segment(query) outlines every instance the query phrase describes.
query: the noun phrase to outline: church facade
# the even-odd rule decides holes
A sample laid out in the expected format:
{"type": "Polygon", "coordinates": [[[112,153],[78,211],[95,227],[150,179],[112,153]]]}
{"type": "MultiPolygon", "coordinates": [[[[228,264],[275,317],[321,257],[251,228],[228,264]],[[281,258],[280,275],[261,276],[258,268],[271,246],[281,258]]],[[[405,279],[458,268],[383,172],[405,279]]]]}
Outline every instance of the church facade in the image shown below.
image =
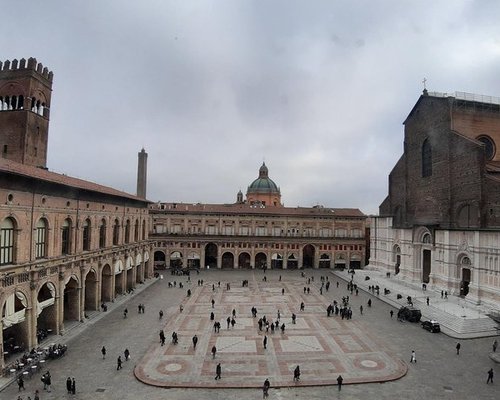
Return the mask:
{"type": "Polygon", "coordinates": [[[429,93],[425,90],[404,122],[404,152],[389,175],[389,194],[380,206],[379,216],[371,219],[370,266],[393,275],[395,279],[424,284],[431,289],[462,297],[471,302],[489,304],[497,308],[500,304],[500,150],[500,99],[461,93],[450,95],[439,93],[429,93]]]}
{"type": "Polygon", "coordinates": [[[304,268],[362,268],[365,264],[366,238],[366,217],[359,209],[315,207],[284,207],[281,202],[281,194],[278,186],[269,178],[267,165],[263,164],[259,170],[259,177],[249,185],[245,202],[241,190],[238,194],[236,203],[222,204],[160,203],[149,206],[152,223],[151,239],[155,240],[154,259],[156,268],[211,268],[230,269],[253,268],[291,269],[304,268]]]}

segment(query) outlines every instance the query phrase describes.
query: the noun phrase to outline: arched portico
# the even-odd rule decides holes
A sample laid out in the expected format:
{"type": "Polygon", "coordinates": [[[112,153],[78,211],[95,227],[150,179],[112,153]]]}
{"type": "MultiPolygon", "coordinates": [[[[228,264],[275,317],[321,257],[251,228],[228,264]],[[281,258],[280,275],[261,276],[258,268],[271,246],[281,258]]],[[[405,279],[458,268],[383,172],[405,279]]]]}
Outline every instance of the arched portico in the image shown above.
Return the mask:
{"type": "Polygon", "coordinates": [[[271,268],[274,269],[283,269],[283,255],[278,253],[273,253],[271,257],[271,268]]]}
{"type": "Polygon", "coordinates": [[[30,343],[29,332],[29,324],[27,312],[28,302],[27,297],[22,291],[17,291],[7,297],[1,309],[3,345],[3,351],[5,357],[13,358],[17,355],[27,350],[30,343]]]}
{"type": "Polygon", "coordinates": [[[58,319],[56,303],[56,286],[51,282],[47,282],[42,285],[38,291],[37,298],[36,314],[37,316],[37,337],[39,342],[48,335],[58,333],[58,319]]]}
{"type": "Polygon", "coordinates": [[[303,247],[303,252],[302,261],[303,268],[312,268],[314,267],[315,257],[315,249],[313,245],[309,244],[303,247]]]}
{"type": "Polygon", "coordinates": [[[331,264],[330,255],[326,253],[322,253],[324,254],[321,254],[319,262],[319,268],[330,268],[331,264]]]}
{"type": "Polygon", "coordinates": [[[108,301],[112,301],[114,297],[113,294],[113,273],[110,265],[106,263],[102,269],[101,276],[101,301],[105,302],[108,301]]]}
{"type": "Polygon", "coordinates": [[[175,269],[179,269],[183,267],[182,257],[183,257],[182,253],[178,251],[174,251],[170,253],[170,262],[169,264],[170,268],[175,269]]]}
{"type": "Polygon", "coordinates": [[[113,299],[118,294],[123,294],[125,291],[125,285],[124,281],[125,271],[123,263],[120,259],[115,262],[114,269],[114,278],[115,282],[114,293],[113,299]]]}
{"type": "Polygon", "coordinates": [[[255,268],[261,269],[266,268],[267,268],[267,256],[265,253],[261,252],[260,252],[255,255],[255,268]]]}
{"type": "Polygon", "coordinates": [[[222,263],[221,265],[222,269],[234,269],[234,255],[230,252],[224,252],[222,256],[222,263]]]}
{"type": "Polygon", "coordinates": [[[211,268],[217,268],[218,250],[218,246],[214,243],[208,243],[205,247],[205,257],[204,264],[205,262],[205,267],[208,266],[211,268]]]}
{"type": "Polygon", "coordinates": [[[293,254],[289,254],[287,261],[287,269],[297,269],[298,267],[298,260],[296,254],[292,253],[293,254]]]}
{"type": "Polygon", "coordinates": [[[156,250],[154,253],[154,269],[165,269],[167,265],[166,264],[166,257],[165,252],[160,250],[156,250]]]}
{"type": "Polygon", "coordinates": [[[80,290],[78,282],[75,276],[71,276],[66,284],[64,288],[63,315],[63,321],[69,321],[73,320],[80,321],[80,295],[79,297],[80,290]]]}
{"type": "Polygon", "coordinates": [[[241,269],[247,269],[251,268],[250,259],[251,261],[250,254],[247,252],[243,252],[239,254],[238,259],[238,267],[241,269]]]}
{"type": "Polygon", "coordinates": [[[98,283],[97,274],[93,268],[86,274],[85,281],[85,292],[84,309],[90,311],[94,311],[99,309],[98,301],[98,283]]]}

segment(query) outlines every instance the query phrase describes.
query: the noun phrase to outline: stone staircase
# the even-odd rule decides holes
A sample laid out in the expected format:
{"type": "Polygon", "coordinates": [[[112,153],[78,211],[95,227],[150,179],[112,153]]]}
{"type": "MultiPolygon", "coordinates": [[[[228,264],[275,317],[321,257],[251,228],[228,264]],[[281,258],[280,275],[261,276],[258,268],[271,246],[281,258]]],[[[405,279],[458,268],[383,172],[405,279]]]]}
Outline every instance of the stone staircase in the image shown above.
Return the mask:
{"type": "MultiPolygon", "coordinates": [[[[396,277],[386,278],[376,271],[368,270],[358,271],[354,281],[360,290],[364,290],[397,309],[407,304],[406,296],[411,296],[415,307],[422,311],[422,320],[434,320],[440,323],[442,332],[452,337],[461,339],[496,336],[500,333],[500,325],[487,315],[485,311],[464,302],[460,304],[461,299],[451,296],[447,299],[441,299],[441,293],[429,290],[424,292],[416,285],[396,277]],[[377,285],[381,288],[379,296],[368,290],[369,286],[377,285]],[[384,288],[390,289],[390,294],[384,295],[384,288]],[[426,304],[426,297],[430,297],[430,306],[426,304]],[[370,280],[364,280],[364,276],[370,276],[370,280]],[[401,294],[402,298],[397,300],[397,294],[401,294]]],[[[336,270],[333,274],[345,280],[350,280],[350,276],[346,271],[340,272],[336,270]]]]}

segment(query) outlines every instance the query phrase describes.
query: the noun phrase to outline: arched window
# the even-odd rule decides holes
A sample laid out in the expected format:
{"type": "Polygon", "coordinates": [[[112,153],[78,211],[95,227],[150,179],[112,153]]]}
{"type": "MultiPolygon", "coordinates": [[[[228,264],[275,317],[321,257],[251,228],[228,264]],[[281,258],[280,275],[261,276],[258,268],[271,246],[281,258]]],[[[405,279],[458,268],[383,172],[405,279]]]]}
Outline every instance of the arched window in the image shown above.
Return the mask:
{"type": "Polygon", "coordinates": [[[35,244],[35,258],[38,259],[45,258],[47,250],[47,224],[46,219],[42,218],[36,223],[35,244]]]}
{"type": "Polygon", "coordinates": [[[130,220],[128,220],[126,221],[125,232],[124,243],[127,244],[129,243],[130,239],[130,226],[131,228],[130,220]]]}
{"type": "Polygon", "coordinates": [[[72,224],[70,219],[65,219],[62,225],[61,242],[61,253],[62,255],[66,255],[71,253],[71,228],[72,224]]]}
{"type": "Polygon", "coordinates": [[[99,228],[99,248],[103,248],[106,247],[106,229],[107,231],[106,221],[107,220],[103,219],[99,228]]]}
{"type": "Polygon", "coordinates": [[[120,226],[119,221],[120,220],[116,219],[113,226],[113,245],[118,245],[119,243],[119,232],[120,226]]]}
{"type": "Polygon", "coordinates": [[[134,230],[134,242],[138,242],[139,240],[139,222],[140,221],[136,220],[134,230]]]}
{"type": "Polygon", "coordinates": [[[83,224],[83,251],[86,251],[90,250],[91,238],[91,223],[90,219],[86,219],[83,224]]]}
{"type": "Polygon", "coordinates": [[[142,224],[142,240],[145,240],[146,238],[146,221],[144,220],[142,224]]]}
{"type": "Polygon", "coordinates": [[[428,138],[423,142],[422,149],[422,177],[428,177],[432,175],[432,150],[431,145],[428,138]]]}
{"type": "Polygon", "coordinates": [[[491,161],[494,157],[496,152],[496,148],[494,142],[490,137],[486,135],[483,135],[479,137],[478,136],[477,140],[484,144],[485,154],[485,158],[489,161],[491,161]]]}
{"type": "Polygon", "coordinates": [[[423,235],[422,242],[422,243],[429,244],[433,243],[432,242],[432,238],[430,234],[431,233],[426,233],[423,235]]]}
{"type": "Polygon", "coordinates": [[[7,218],[2,221],[0,228],[0,265],[10,264],[14,262],[15,247],[15,242],[14,231],[15,223],[12,218],[7,218]]]}

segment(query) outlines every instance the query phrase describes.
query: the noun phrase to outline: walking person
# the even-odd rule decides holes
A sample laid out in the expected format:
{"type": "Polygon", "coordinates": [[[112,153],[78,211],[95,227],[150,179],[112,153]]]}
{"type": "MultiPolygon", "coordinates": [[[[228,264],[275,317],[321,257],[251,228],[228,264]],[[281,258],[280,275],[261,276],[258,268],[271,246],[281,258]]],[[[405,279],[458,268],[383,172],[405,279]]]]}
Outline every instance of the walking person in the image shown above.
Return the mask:
{"type": "Polygon", "coordinates": [[[498,341],[495,339],[492,346],[493,352],[497,352],[496,351],[498,345],[498,341]]]}
{"type": "Polygon", "coordinates": [[[126,307],[123,312],[124,319],[125,318],[127,318],[128,310],[126,307]]]}
{"type": "Polygon", "coordinates": [[[487,384],[491,382],[493,385],[493,377],[494,375],[493,368],[489,368],[491,369],[487,372],[488,376],[487,382],[486,382],[487,384]]]}
{"type": "Polygon", "coordinates": [[[45,378],[44,385],[49,393],[50,391],[51,393],[51,375],[49,371],[47,371],[45,375],[45,378]]]}
{"type": "Polygon", "coordinates": [[[164,314],[162,310],[160,310],[159,313],[159,319],[161,320],[162,319],[164,314]]]}
{"type": "Polygon", "coordinates": [[[337,378],[338,388],[339,392],[341,390],[341,386],[342,386],[343,379],[341,375],[340,374],[337,378]]]}
{"type": "Polygon", "coordinates": [[[264,336],[263,343],[264,350],[265,349],[267,349],[267,336],[264,336]]]}
{"type": "Polygon", "coordinates": [[[412,350],[411,354],[411,358],[410,363],[417,362],[416,359],[416,357],[415,350],[412,350]]]}
{"type": "Polygon", "coordinates": [[[363,315],[363,307],[364,306],[360,305],[360,314],[363,315]]]}
{"type": "Polygon", "coordinates": [[[130,353],[127,347],[124,352],[125,361],[128,361],[130,357],[130,353]]]}
{"type": "Polygon", "coordinates": [[[394,311],[392,310],[390,310],[390,314],[391,320],[393,317],[394,311]]]}
{"type": "Polygon", "coordinates": [[[198,340],[197,335],[194,335],[192,339],[193,344],[193,348],[196,349],[196,347],[198,340]]]}
{"type": "Polygon", "coordinates": [[[294,370],[294,379],[293,377],[294,382],[298,382],[300,379],[300,368],[298,364],[297,366],[294,370]]]}
{"type": "Polygon", "coordinates": [[[106,354],[106,349],[104,345],[101,350],[103,360],[104,358],[105,360],[106,354]]]}
{"type": "Polygon", "coordinates": [[[219,379],[220,381],[221,377],[221,365],[219,362],[216,367],[216,373],[215,380],[219,379]]]}
{"type": "Polygon", "coordinates": [[[117,361],[117,370],[123,369],[122,368],[122,363],[121,356],[118,356],[117,361]]]}
{"type": "Polygon", "coordinates": [[[265,379],[263,386],[263,399],[267,398],[268,397],[268,393],[270,386],[270,382],[268,378],[265,379]]]}
{"type": "Polygon", "coordinates": [[[76,385],[75,378],[73,378],[71,384],[71,392],[74,396],[76,393],[76,385]]]}
{"type": "Polygon", "coordinates": [[[211,350],[213,358],[214,359],[215,359],[216,353],[217,350],[215,345],[214,345],[211,350]]]}
{"type": "Polygon", "coordinates": [[[66,381],[66,383],[67,393],[70,394],[72,393],[72,381],[70,377],[68,377],[66,381]]]}
{"type": "Polygon", "coordinates": [[[460,351],[461,345],[460,343],[457,343],[456,348],[456,354],[459,355],[460,351]]]}
{"type": "Polygon", "coordinates": [[[25,390],[24,384],[24,380],[22,374],[18,377],[17,384],[18,382],[18,391],[25,390]]]}

